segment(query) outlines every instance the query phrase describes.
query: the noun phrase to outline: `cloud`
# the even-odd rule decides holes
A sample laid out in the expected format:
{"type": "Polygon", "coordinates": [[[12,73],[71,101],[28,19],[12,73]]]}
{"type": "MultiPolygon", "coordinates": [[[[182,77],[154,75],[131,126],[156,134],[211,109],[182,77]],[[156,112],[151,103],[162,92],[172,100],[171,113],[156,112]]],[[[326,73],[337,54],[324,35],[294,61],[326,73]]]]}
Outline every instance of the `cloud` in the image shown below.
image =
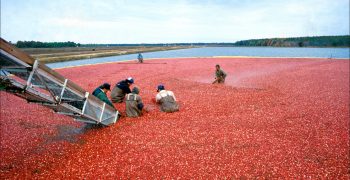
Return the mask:
{"type": "Polygon", "coordinates": [[[44,1],[38,0],[18,0],[2,1],[1,12],[1,36],[13,41],[23,40],[58,41],[74,41],[84,43],[138,43],[181,42],[232,42],[243,39],[327,35],[334,35],[349,34],[349,2],[345,0],[291,0],[287,1],[273,0],[263,0],[259,1],[247,0],[210,0],[198,1],[190,0],[168,1],[159,0],[149,1],[125,0],[106,0],[102,1],[86,0],[77,0],[73,1],[67,0],[44,1]]]}

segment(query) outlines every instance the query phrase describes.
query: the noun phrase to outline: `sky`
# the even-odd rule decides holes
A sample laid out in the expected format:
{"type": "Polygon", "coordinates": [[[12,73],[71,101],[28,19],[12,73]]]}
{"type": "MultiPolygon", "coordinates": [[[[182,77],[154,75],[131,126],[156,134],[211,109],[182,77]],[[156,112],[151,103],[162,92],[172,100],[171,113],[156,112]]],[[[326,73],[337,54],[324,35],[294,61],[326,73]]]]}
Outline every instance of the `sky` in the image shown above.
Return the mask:
{"type": "Polygon", "coordinates": [[[349,35],[349,0],[154,0],[150,1],[142,0],[1,0],[1,37],[8,41],[15,42],[19,40],[26,41],[59,42],[72,41],[85,44],[90,43],[110,44],[131,43],[164,43],[225,42],[235,42],[240,40],[281,37],[319,36],[328,35],[349,35]]]}

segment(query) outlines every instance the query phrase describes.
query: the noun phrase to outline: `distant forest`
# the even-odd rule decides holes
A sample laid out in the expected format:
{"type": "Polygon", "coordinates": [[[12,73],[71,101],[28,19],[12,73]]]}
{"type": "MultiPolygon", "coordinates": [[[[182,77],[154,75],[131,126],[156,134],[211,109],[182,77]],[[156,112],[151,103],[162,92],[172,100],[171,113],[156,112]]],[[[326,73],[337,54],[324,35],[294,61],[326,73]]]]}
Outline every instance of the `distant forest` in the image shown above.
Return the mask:
{"type": "Polygon", "coordinates": [[[350,47],[350,37],[349,35],[346,35],[342,36],[329,36],[307,37],[285,38],[258,39],[248,40],[239,41],[234,44],[237,46],[263,46],[284,47],[350,47]]]}
{"type": "Polygon", "coordinates": [[[284,47],[350,47],[350,35],[345,35],[343,36],[325,36],[305,37],[283,38],[257,39],[238,41],[234,43],[167,43],[145,44],[83,44],[67,41],[69,42],[50,42],[28,41],[19,41],[14,45],[19,48],[50,48],[73,47],[91,47],[126,46],[261,46],[284,47]]]}
{"type": "Polygon", "coordinates": [[[21,48],[53,48],[70,47],[77,47],[81,46],[81,44],[73,42],[67,41],[69,42],[48,42],[30,41],[18,41],[15,45],[16,47],[21,48]]]}

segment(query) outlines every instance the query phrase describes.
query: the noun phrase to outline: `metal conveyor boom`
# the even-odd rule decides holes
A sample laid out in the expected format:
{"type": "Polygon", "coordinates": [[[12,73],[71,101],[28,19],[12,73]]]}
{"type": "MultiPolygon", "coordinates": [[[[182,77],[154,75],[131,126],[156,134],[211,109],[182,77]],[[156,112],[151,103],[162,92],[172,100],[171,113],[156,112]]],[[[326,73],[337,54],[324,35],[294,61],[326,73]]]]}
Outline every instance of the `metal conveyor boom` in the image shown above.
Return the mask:
{"type": "Polygon", "coordinates": [[[112,107],[97,98],[60,74],[13,46],[1,38],[0,41],[0,82],[1,88],[32,103],[38,103],[54,110],[55,112],[73,117],[75,120],[93,124],[100,124],[109,126],[117,121],[119,117],[119,112],[112,107]]]}

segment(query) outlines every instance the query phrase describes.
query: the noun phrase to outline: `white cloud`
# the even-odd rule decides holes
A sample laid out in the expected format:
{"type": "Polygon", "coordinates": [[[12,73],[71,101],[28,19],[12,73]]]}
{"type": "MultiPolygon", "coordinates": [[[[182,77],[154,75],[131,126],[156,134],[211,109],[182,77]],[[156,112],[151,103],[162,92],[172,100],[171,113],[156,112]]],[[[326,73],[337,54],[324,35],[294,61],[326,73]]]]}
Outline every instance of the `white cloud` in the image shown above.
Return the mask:
{"type": "Polygon", "coordinates": [[[102,1],[86,0],[58,0],[54,1],[24,0],[2,1],[1,12],[1,36],[13,41],[22,40],[61,41],[74,41],[84,43],[147,43],[170,42],[230,42],[244,39],[278,37],[349,34],[349,0],[291,0],[287,1],[277,0],[264,0],[260,1],[244,0],[219,0],[193,1],[189,0],[171,1],[157,0],[153,1],[121,0],[106,0],[102,1]]]}

